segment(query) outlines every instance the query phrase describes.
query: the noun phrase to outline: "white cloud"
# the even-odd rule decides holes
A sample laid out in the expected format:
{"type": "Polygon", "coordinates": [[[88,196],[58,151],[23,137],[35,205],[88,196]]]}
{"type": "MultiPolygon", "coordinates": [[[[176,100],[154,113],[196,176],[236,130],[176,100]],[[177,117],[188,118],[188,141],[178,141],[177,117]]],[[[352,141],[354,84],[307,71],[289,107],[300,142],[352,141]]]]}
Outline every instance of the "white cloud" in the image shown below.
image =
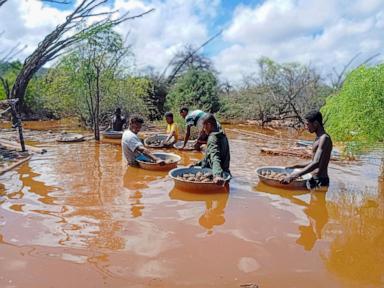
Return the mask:
{"type": "MultiPolygon", "coordinates": [[[[151,66],[161,73],[177,50],[187,44],[199,45],[217,31],[218,27],[213,27],[215,22],[228,23],[220,41],[211,43],[212,51],[216,51],[212,58],[223,79],[234,81],[241,79],[243,75],[253,72],[257,69],[257,59],[263,55],[282,62],[298,61],[315,65],[325,72],[330,71],[333,66],[341,67],[360,51],[362,60],[378,52],[383,53],[384,41],[382,34],[384,27],[384,0],[266,0],[257,5],[248,6],[243,4],[238,5],[229,19],[218,19],[229,13],[223,13],[225,1],[213,0],[115,0],[113,6],[107,9],[117,9],[122,13],[129,12],[131,16],[155,7],[154,12],[142,18],[123,23],[115,29],[124,35],[129,34],[127,43],[131,45],[136,58],[136,65],[139,70],[151,66]]],[[[22,60],[32,52],[36,46],[55,26],[63,21],[68,12],[44,5],[40,1],[10,0],[0,8],[0,30],[5,32],[0,38],[1,43],[0,52],[7,51],[19,43],[27,44],[28,48],[18,57],[22,60]]]]}
{"type": "Polygon", "coordinates": [[[144,3],[137,0],[133,1],[117,0],[114,6],[122,12],[127,11],[132,15],[154,8],[154,12],[140,19],[123,23],[116,29],[123,34],[129,33],[128,42],[132,43],[133,50],[136,56],[136,61],[138,69],[150,66],[161,72],[169,62],[177,50],[188,44],[197,45],[201,44],[208,38],[209,32],[207,27],[207,23],[215,14],[216,8],[219,4],[219,1],[199,0],[181,0],[151,1],[144,3]]]}
{"type": "MultiPolygon", "coordinates": [[[[127,44],[131,44],[133,51],[136,56],[136,64],[139,69],[151,66],[160,71],[164,68],[176,51],[187,44],[197,45],[206,40],[209,34],[206,22],[213,17],[220,2],[219,0],[168,0],[164,1],[156,0],[149,1],[129,0],[116,0],[112,6],[106,9],[119,10],[120,15],[127,12],[132,16],[153,8],[155,11],[141,18],[125,22],[119,25],[116,30],[124,36],[128,34],[127,44]]],[[[46,34],[53,30],[55,26],[63,21],[68,12],[44,5],[38,1],[13,0],[7,2],[0,10],[0,27],[4,27],[4,33],[1,37],[1,51],[7,51],[20,42],[27,44],[28,48],[19,55],[20,60],[31,53],[46,34]]],[[[106,7],[99,7],[97,11],[105,11],[106,7]]]]}
{"type": "Polygon", "coordinates": [[[362,52],[361,60],[379,52],[384,52],[384,39],[382,35],[384,11],[384,1],[376,0],[311,0],[268,0],[255,7],[240,5],[236,9],[228,27],[224,32],[223,39],[228,46],[217,54],[214,58],[217,69],[222,72],[222,77],[231,80],[240,80],[241,76],[255,71],[257,67],[253,64],[258,57],[266,56],[279,61],[296,61],[317,66],[321,71],[328,72],[334,67],[344,66],[355,54],[362,52]]]}
{"type": "Polygon", "coordinates": [[[25,57],[31,53],[39,42],[47,34],[58,24],[65,19],[66,13],[45,5],[38,1],[13,0],[11,1],[7,1],[0,9],[0,29],[3,33],[0,39],[2,45],[1,46],[0,52],[8,51],[13,48],[19,43],[29,46],[18,56],[21,58],[25,57]]]}

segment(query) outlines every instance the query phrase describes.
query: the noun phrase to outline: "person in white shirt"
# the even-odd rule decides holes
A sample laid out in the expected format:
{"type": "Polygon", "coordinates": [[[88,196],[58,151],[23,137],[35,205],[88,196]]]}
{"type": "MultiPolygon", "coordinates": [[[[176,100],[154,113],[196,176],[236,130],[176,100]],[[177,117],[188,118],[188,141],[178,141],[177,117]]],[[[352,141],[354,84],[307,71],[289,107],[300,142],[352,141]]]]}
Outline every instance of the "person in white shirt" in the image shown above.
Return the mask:
{"type": "MultiPolygon", "coordinates": [[[[199,134],[198,138],[194,146],[195,150],[200,150],[200,148],[203,144],[207,144],[208,139],[208,135],[205,132],[203,128],[203,123],[202,119],[207,115],[207,113],[201,110],[195,110],[190,112],[188,107],[182,107],[180,110],[180,116],[184,119],[185,119],[187,129],[182,148],[178,148],[181,150],[184,149],[186,145],[190,138],[191,132],[191,127],[193,126],[198,128],[199,134]]],[[[220,123],[216,120],[218,129],[222,130],[220,123]]]]}
{"type": "Polygon", "coordinates": [[[122,146],[123,158],[127,161],[128,165],[134,166],[138,166],[137,160],[146,161],[154,161],[161,164],[164,161],[160,159],[155,156],[147,149],[144,146],[137,135],[141,129],[144,122],[143,118],[139,116],[131,116],[129,123],[129,129],[125,130],[122,137],[122,146]]]}

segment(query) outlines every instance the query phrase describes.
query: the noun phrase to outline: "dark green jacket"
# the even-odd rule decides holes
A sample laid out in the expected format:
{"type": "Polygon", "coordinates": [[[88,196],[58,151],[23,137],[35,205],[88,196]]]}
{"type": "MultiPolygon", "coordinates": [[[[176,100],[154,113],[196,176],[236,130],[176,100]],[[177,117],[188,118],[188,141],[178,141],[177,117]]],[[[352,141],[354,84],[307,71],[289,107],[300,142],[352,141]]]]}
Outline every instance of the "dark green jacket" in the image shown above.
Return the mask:
{"type": "Polygon", "coordinates": [[[196,166],[200,166],[204,168],[211,168],[213,171],[213,175],[223,177],[223,171],[229,173],[230,173],[229,167],[230,165],[230,150],[228,140],[225,134],[221,131],[217,132],[213,132],[209,135],[207,144],[207,148],[204,159],[195,164],[196,166]]]}

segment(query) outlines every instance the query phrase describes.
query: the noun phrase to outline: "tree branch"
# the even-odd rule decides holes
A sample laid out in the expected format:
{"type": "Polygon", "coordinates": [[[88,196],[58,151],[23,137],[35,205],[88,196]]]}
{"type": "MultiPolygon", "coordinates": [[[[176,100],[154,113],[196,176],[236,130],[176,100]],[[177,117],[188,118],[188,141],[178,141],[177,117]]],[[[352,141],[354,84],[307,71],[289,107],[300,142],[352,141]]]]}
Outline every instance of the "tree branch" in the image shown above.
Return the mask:
{"type": "MultiPolygon", "coordinates": [[[[223,31],[222,30],[220,31],[211,37],[205,42],[197,48],[188,54],[182,62],[176,67],[174,71],[170,77],[168,77],[167,84],[171,83],[179,71],[191,57],[192,57],[201,49],[212,41],[220,35],[221,35],[223,31]]],[[[163,77],[166,72],[167,68],[171,65],[169,64],[164,71],[162,75],[163,77]]],[[[172,63],[172,62],[173,61],[169,62],[172,63]]]]}

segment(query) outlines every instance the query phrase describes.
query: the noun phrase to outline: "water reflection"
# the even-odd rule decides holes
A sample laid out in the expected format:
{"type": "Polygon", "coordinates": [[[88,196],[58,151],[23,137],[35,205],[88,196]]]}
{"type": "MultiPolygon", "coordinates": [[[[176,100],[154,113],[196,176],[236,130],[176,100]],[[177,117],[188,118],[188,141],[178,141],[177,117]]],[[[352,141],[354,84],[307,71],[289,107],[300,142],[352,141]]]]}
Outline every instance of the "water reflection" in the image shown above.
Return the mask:
{"type": "MultiPolygon", "coordinates": [[[[332,185],[328,194],[279,190],[261,185],[256,188],[265,195],[251,193],[256,177],[255,167],[280,163],[293,164],[297,159],[284,157],[256,156],[259,151],[251,137],[240,136],[229,130],[231,145],[235,156],[231,164],[235,175],[231,193],[199,194],[173,190],[173,181],[164,173],[121,166],[121,149],[120,145],[98,144],[92,141],[66,145],[52,145],[46,155],[34,155],[33,160],[0,178],[0,256],[5,264],[0,267],[3,276],[13,276],[3,268],[13,260],[23,258],[28,264],[25,269],[16,272],[32,276],[27,279],[38,279],[43,271],[47,271],[46,285],[58,287],[55,281],[65,282],[69,277],[78,283],[71,286],[98,287],[96,281],[103,278],[107,287],[143,286],[192,287],[220,286],[238,287],[242,284],[258,281],[264,287],[307,287],[383,287],[384,271],[383,183],[377,197],[377,167],[367,163],[331,163],[332,185]],[[76,263],[75,270],[68,269],[68,263],[76,263]],[[47,257],[56,257],[58,261],[47,261],[47,257]],[[346,195],[352,195],[357,199],[348,199],[346,195]],[[369,190],[369,194],[357,194],[369,190]],[[28,254],[26,250],[35,251],[28,254]]],[[[186,165],[200,157],[200,153],[171,151],[182,156],[181,165],[186,165]]],[[[14,286],[27,287],[27,283],[14,286]]]]}
{"type": "Polygon", "coordinates": [[[144,208],[144,204],[141,202],[143,195],[141,190],[148,188],[150,182],[155,180],[159,177],[156,172],[147,171],[139,168],[132,167],[128,167],[124,175],[123,180],[123,186],[129,190],[129,195],[128,197],[131,208],[131,217],[136,218],[142,216],[144,208]]]}
{"type": "Polygon", "coordinates": [[[223,225],[225,222],[224,211],[227,205],[229,194],[228,192],[214,193],[207,194],[201,193],[193,193],[180,190],[175,188],[169,194],[170,199],[192,202],[205,202],[205,210],[203,214],[199,218],[199,224],[208,231],[209,234],[213,232],[213,227],[223,225]]]}
{"type": "Polygon", "coordinates": [[[290,201],[291,203],[303,208],[303,211],[307,217],[308,221],[308,225],[302,225],[298,226],[300,235],[296,242],[298,244],[303,247],[306,251],[311,251],[313,248],[317,240],[322,239],[322,232],[329,219],[326,201],[326,193],[324,191],[312,191],[302,190],[294,191],[276,188],[262,183],[259,183],[256,188],[260,192],[277,195],[290,201]],[[309,194],[310,198],[309,203],[296,197],[305,194],[309,194]]]}
{"type": "Polygon", "coordinates": [[[352,195],[346,191],[341,190],[337,200],[329,203],[329,208],[330,216],[337,221],[338,225],[334,227],[330,227],[326,232],[332,240],[329,248],[323,253],[322,257],[328,270],[345,279],[351,280],[364,285],[373,285],[384,286],[384,197],[384,183],[379,180],[378,187],[378,193],[375,198],[370,195],[363,192],[355,192],[363,195],[352,195]]]}
{"type": "Polygon", "coordinates": [[[307,216],[309,221],[309,225],[300,225],[299,228],[300,234],[300,238],[297,239],[296,243],[304,247],[305,250],[310,251],[314,246],[317,239],[322,239],[322,231],[324,227],[328,222],[328,213],[326,205],[325,192],[310,192],[310,200],[309,204],[303,203],[304,208],[304,212],[307,216]]]}
{"type": "Polygon", "coordinates": [[[0,183],[0,196],[4,195],[5,193],[5,188],[4,184],[0,183]]]}
{"type": "Polygon", "coordinates": [[[56,187],[47,185],[44,181],[40,181],[35,179],[42,175],[40,173],[36,173],[31,167],[29,163],[20,167],[19,174],[19,179],[22,184],[18,192],[8,193],[7,197],[15,199],[15,195],[20,195],[20,198],[23,198],[25,192],[29,192],[34,194],[38,196],[38,201],[39,201],[47,205],[55,205],[55,198],[50,194],[59,189],[56,187]]]}

